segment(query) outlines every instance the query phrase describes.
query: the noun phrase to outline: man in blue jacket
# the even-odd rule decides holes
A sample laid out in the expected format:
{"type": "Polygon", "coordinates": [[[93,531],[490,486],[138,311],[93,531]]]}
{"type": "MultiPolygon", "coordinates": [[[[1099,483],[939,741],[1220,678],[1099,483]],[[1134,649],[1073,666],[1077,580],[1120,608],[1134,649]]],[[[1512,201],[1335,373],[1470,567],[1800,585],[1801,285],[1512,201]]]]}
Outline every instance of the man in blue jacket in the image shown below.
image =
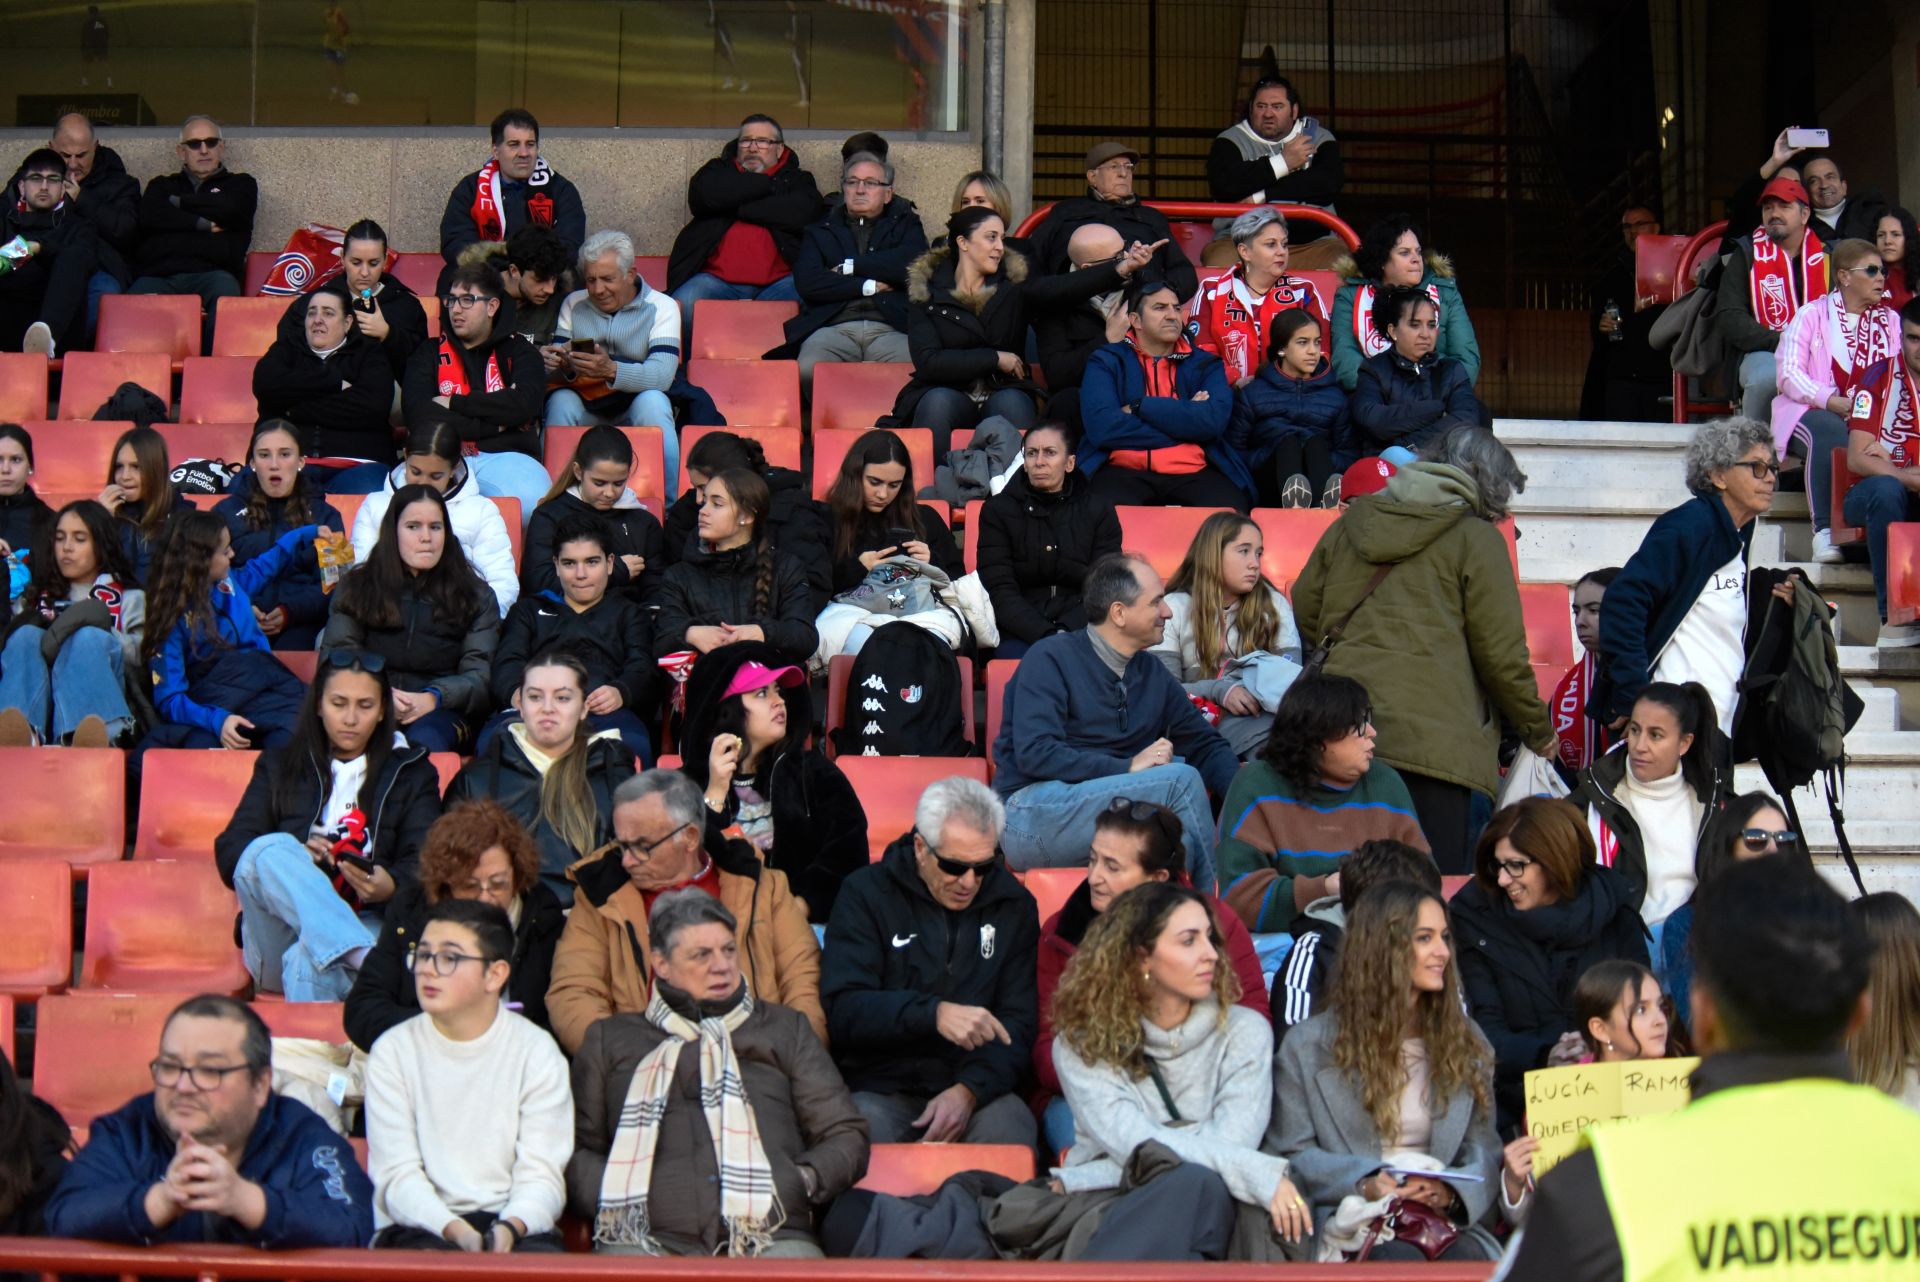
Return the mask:
{"type": "Polygon", "coordinates": [[[157,1089],[94,1121],[87,1144],[74,1159],[46,1206],[47,1231],[53,1236],[132,1244],[223,1242],[273,1248],[364,1247],[372,1234],[372,1187],[348,1143],[303,1104],[271,1093],[271,1038],[262,1020],[246,1005],[222,995],[189,998],[170,1014],[150,1069],[157,1089]]]}
{"type": "Polygon", "coordinates": [[[1233,391],[1220,358],[1190,345],[1184,331],[1185,317],[1175,290],[1163,281],[1136,278],[1124,296],[1131,328],[1123,339],[1097,350],[1088,361],[1079,394],[1083,433],[1078,465],[1092,478],[1093,491],[1115,505],[1180,505],[1248,510],[1254,493],[1253,477],[1226,437],[1233,408],[1233,391]]]}
{"type": "Polygon", "coordinates": [[[1225,797],[1239,765],[1235,752],[1193,705],[1178,681],[1147,651],[1161,640],[1168,617],[1163,581],[1147,563],[1122,553],[1103,557],[1088,571],[1084,590],[1086,629],[1046,637],[1030,649],[1006,688],[1002,729],[994,744],[995,788],[1005,801],[1007,815],[1002,847],[1014,868],[1083,866],[1099,812],[1121,802],[1158,802],[1181,817],[1190,880],[1203,893],[1215,890],[1213,795],[1225,797]]]}

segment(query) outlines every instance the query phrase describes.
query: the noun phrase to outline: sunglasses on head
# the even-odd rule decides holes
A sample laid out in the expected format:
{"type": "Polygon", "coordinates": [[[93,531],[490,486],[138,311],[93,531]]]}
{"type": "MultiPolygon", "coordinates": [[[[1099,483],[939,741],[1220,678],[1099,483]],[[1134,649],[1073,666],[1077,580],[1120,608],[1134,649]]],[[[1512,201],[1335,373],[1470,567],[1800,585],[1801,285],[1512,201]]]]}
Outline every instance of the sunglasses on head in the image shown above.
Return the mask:
{"type": "Polygon", "coordinates": [[[344,670],[357,668],[368,673],[381,673],[386,666],[385,656],[372,651],[352,649],[335,649],[327,653],[324,662],[329,668],[344,670]]]}
{"type": "Polygon", "coordinates": [[[1795,832],[1787,830],[1773,831],[1757,828],[1749,828],[1741,830],[1740,837],[1748,850],[1757,852],[1764,850],[1770,841],[1778,847],[1785,848],[1796,844],[1799,840],[1799,835],[1795,832]]]}

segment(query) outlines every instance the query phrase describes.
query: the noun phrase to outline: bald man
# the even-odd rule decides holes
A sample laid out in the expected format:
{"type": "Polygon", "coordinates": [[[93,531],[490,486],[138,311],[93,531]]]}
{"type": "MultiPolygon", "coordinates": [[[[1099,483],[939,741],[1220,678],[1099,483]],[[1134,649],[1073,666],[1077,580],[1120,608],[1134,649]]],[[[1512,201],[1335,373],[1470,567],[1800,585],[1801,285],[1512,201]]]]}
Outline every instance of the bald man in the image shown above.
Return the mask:
{"type": "Polygon", "coordinates": [[[68,113],[58,120],[48,146],[62,157],[68,174],[62,194],[95,229],[97,262],[88,290],[87,331],[90,339],[97,321],[100,296],[120,292],[129,284],[140,194],[139,182],[130,175],[117,152],[100,144],[90,119],[79,113],[68,113]]]}
{"type": "MultiPolygon", "coordinates": [[[[1049,388],[1049,416],[1079,426],[1078,391],[1085,365],[1094,351],[1125,336],[1128,321],[1118,290],[1075,307],[1038,314],[1035,321],[1038,354],[1049,388]]],[[[1120,257],[1126,247],[1120,232],[1106,224],[1092,223],[1076,228],[1067,241],[1069,272],[1106,265],[1120,257]]]]}

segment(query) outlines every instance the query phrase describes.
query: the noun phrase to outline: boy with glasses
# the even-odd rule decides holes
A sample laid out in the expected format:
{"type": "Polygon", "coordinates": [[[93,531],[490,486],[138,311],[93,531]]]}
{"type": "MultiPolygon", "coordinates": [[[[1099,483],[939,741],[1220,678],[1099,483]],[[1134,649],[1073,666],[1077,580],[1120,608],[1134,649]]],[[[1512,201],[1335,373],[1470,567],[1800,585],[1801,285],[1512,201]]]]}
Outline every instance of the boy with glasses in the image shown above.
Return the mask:
{"type": "Polygon", "coordinates": [[[548,1034],[502,1004],[512,969],[513,930],[503,909],[479,899],[446,899],[433,906],[410,962],[422,1014],[394,1027],[376,1041],[367,1063],[366,1110],[370,1169],[374,1178],[375,1247],[432,1250],[560,1252],[564,1249],[554,1225],[565,1204],[564,1170],[573,1148],[573,1104],[567,1063],[548,1034]]]}
{"type": "Polygon", "coordinates": [[[258,187],[252,175],[230,172],[225,165],[225,142],[220,124],[208,116],[194,115],[183,123],[176,151],[182,166],[176,173],[157,176],[146,187],[138,214],[139,239],[130,294],[198,294],[205,312],[206,337],[210,338],[217,298],[241,295],[258,198],[258,187]]]}
{"type": "Polygon", "coordinates": [[[97,238],[93,227],[66,196],[66,164],[58,153],[42,146],[28,155],[0,212],[0,241],[8,246],[0,276],[0,351],[28,351],[51,357],[79,342],[83,336],[87,285],[97,264],[97,238]]]}

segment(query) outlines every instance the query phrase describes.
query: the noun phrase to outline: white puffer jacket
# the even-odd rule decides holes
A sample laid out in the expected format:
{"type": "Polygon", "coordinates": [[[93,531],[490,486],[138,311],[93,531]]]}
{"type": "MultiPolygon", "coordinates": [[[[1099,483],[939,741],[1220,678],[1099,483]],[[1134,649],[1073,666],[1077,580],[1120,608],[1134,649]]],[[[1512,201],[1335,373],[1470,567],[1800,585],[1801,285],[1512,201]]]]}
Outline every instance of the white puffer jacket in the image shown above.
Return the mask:
{"type": "MultiPolygon", "coordinates": [[[[454,534],[469,561],[496,594],[503,617],[520,595],[519,579],[506,526],[498,507],[479,490],[462,463],[445,496],[454,534]]],[[[377,541],[381,523],[397,489],[406,485],[404,464],[394,467],[383,490],[366,496],[353,523],[352,538],[356,563],[365,562],[377,541]]]]}

